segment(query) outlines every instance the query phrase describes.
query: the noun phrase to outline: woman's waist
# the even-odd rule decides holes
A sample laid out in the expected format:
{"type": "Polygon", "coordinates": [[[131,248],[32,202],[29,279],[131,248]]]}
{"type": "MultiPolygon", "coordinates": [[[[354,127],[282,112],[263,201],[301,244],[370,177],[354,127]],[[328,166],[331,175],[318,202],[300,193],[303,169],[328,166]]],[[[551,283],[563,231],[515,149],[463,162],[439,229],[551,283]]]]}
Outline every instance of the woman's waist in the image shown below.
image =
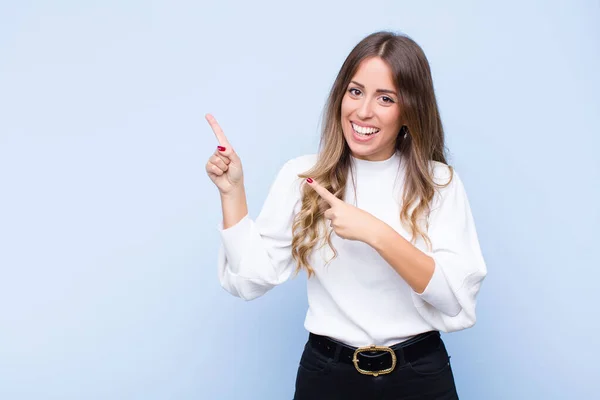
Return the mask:
{"type": "Polygon", "coordinates": [[[304,326],[307,331],[337,340],[350,346],[359,347],[370,345],[389,346],[406,341],[417,335],[435,329],[422,318],[415,309],[400,313],[383,313],[375,307],[371,310],[364,309],[359,312],[355,309],[329,308],[325,306],[313,307],[309,306],[306,316],[304,326]]]}

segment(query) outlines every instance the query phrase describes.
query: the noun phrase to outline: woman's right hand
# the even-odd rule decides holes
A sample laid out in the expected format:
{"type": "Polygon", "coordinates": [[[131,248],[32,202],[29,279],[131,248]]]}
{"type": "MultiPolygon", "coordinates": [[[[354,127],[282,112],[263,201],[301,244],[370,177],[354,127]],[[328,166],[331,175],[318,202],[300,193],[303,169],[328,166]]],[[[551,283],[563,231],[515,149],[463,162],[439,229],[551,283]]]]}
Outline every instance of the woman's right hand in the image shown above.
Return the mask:
{"type": "Polygon", "coordinates": [[[206,170],[209,177],[217,187],[222,195],[230,194],[243,189],[243,172],[240,158],[238,156],[232,148],[221,128],[214,117],[210,114],[206,114],[206,118],[212,129],[219,143],[215,152],[209,159],[206,165],[206,170]]]}

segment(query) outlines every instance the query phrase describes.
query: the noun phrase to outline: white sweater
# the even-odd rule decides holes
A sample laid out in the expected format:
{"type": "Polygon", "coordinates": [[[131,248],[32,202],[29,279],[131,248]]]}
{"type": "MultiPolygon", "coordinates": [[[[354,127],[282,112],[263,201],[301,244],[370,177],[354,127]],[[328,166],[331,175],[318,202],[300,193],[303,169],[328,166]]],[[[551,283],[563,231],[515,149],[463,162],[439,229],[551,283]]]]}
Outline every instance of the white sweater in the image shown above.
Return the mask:
{"type": "MultiPolygon", "coordinates": [[[[371,247],[363,242],[342,239],[333,233],[332,243],[338,252],[337,258],[325,265],[333,253],[326,244],[308,259],[316,274],[307,280],[308,308],[304,327],[311,332],[331,337],[353,346],[378,345],[392,345],[428,330],[455,331],[471,327],[475,322],[476,295],[487,272],[465,190],[455,170],[452,184],[438,190],[432,200],[428,234],[432,244],[432,251],[428,251],[424,241],[420,238],[415,245],[435,260],[434,275],[422,295],[416,293],[388,263],[371,247]]],[[[309,169],[316,163],[317,155],[307,155],[290,160],[281,169],[256,220],[246,216],[234,226],[224,230],[219,226],[222,242],[218,259],[219,280],[225,290],[248,301],[262,295],[275,286],[284,282],[294,273],[296,265],[291,256],[292,222],[301,205],[301,186],[305,182],[296,175],[309,169]]],[[[404,167],[398,153],[386,160],[374,162],[353,158],[351,172],[355,179],[356,189],[351,175],[347,181],[345,201],[366,211],[385,222],[409,241],[411,236],[401,225],[399,219],[404,167]]],[[[436,182],[446,183],[450,174],[448,166],[433,161],[436,182]]]]}

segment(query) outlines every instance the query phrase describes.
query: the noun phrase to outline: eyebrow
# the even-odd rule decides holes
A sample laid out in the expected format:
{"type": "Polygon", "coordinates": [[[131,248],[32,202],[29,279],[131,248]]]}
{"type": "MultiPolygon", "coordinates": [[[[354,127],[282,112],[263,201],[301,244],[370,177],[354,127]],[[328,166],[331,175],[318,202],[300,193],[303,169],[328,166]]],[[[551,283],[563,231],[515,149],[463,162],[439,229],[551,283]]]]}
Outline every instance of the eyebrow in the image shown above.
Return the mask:
{"type": "MultiPolygon", "coordinates": [[[[397,96],[399,95],[395,92],[395,91],[387,89],[378,89],[377,88],[376,93],[386,93],[393,94],[397,96]]],[[[353,83],[363,89],[365,88],[365,86],[355,81],[351,81],[351,83],[353,83]]]]}

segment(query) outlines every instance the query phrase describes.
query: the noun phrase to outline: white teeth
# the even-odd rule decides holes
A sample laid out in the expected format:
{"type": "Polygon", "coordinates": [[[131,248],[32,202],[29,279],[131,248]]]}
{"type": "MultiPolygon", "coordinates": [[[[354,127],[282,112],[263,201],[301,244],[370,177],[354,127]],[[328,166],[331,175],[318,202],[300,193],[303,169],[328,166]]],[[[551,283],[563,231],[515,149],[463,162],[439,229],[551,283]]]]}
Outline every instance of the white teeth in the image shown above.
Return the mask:
{"type": "Polygon", "coordinates": [[[362,135],[370,135],[379,132],[379,129],[377,128],[368,128],[362,127],[353,123],[352,122],[352,126],[354,130],[358,133],[362,135]]]}

